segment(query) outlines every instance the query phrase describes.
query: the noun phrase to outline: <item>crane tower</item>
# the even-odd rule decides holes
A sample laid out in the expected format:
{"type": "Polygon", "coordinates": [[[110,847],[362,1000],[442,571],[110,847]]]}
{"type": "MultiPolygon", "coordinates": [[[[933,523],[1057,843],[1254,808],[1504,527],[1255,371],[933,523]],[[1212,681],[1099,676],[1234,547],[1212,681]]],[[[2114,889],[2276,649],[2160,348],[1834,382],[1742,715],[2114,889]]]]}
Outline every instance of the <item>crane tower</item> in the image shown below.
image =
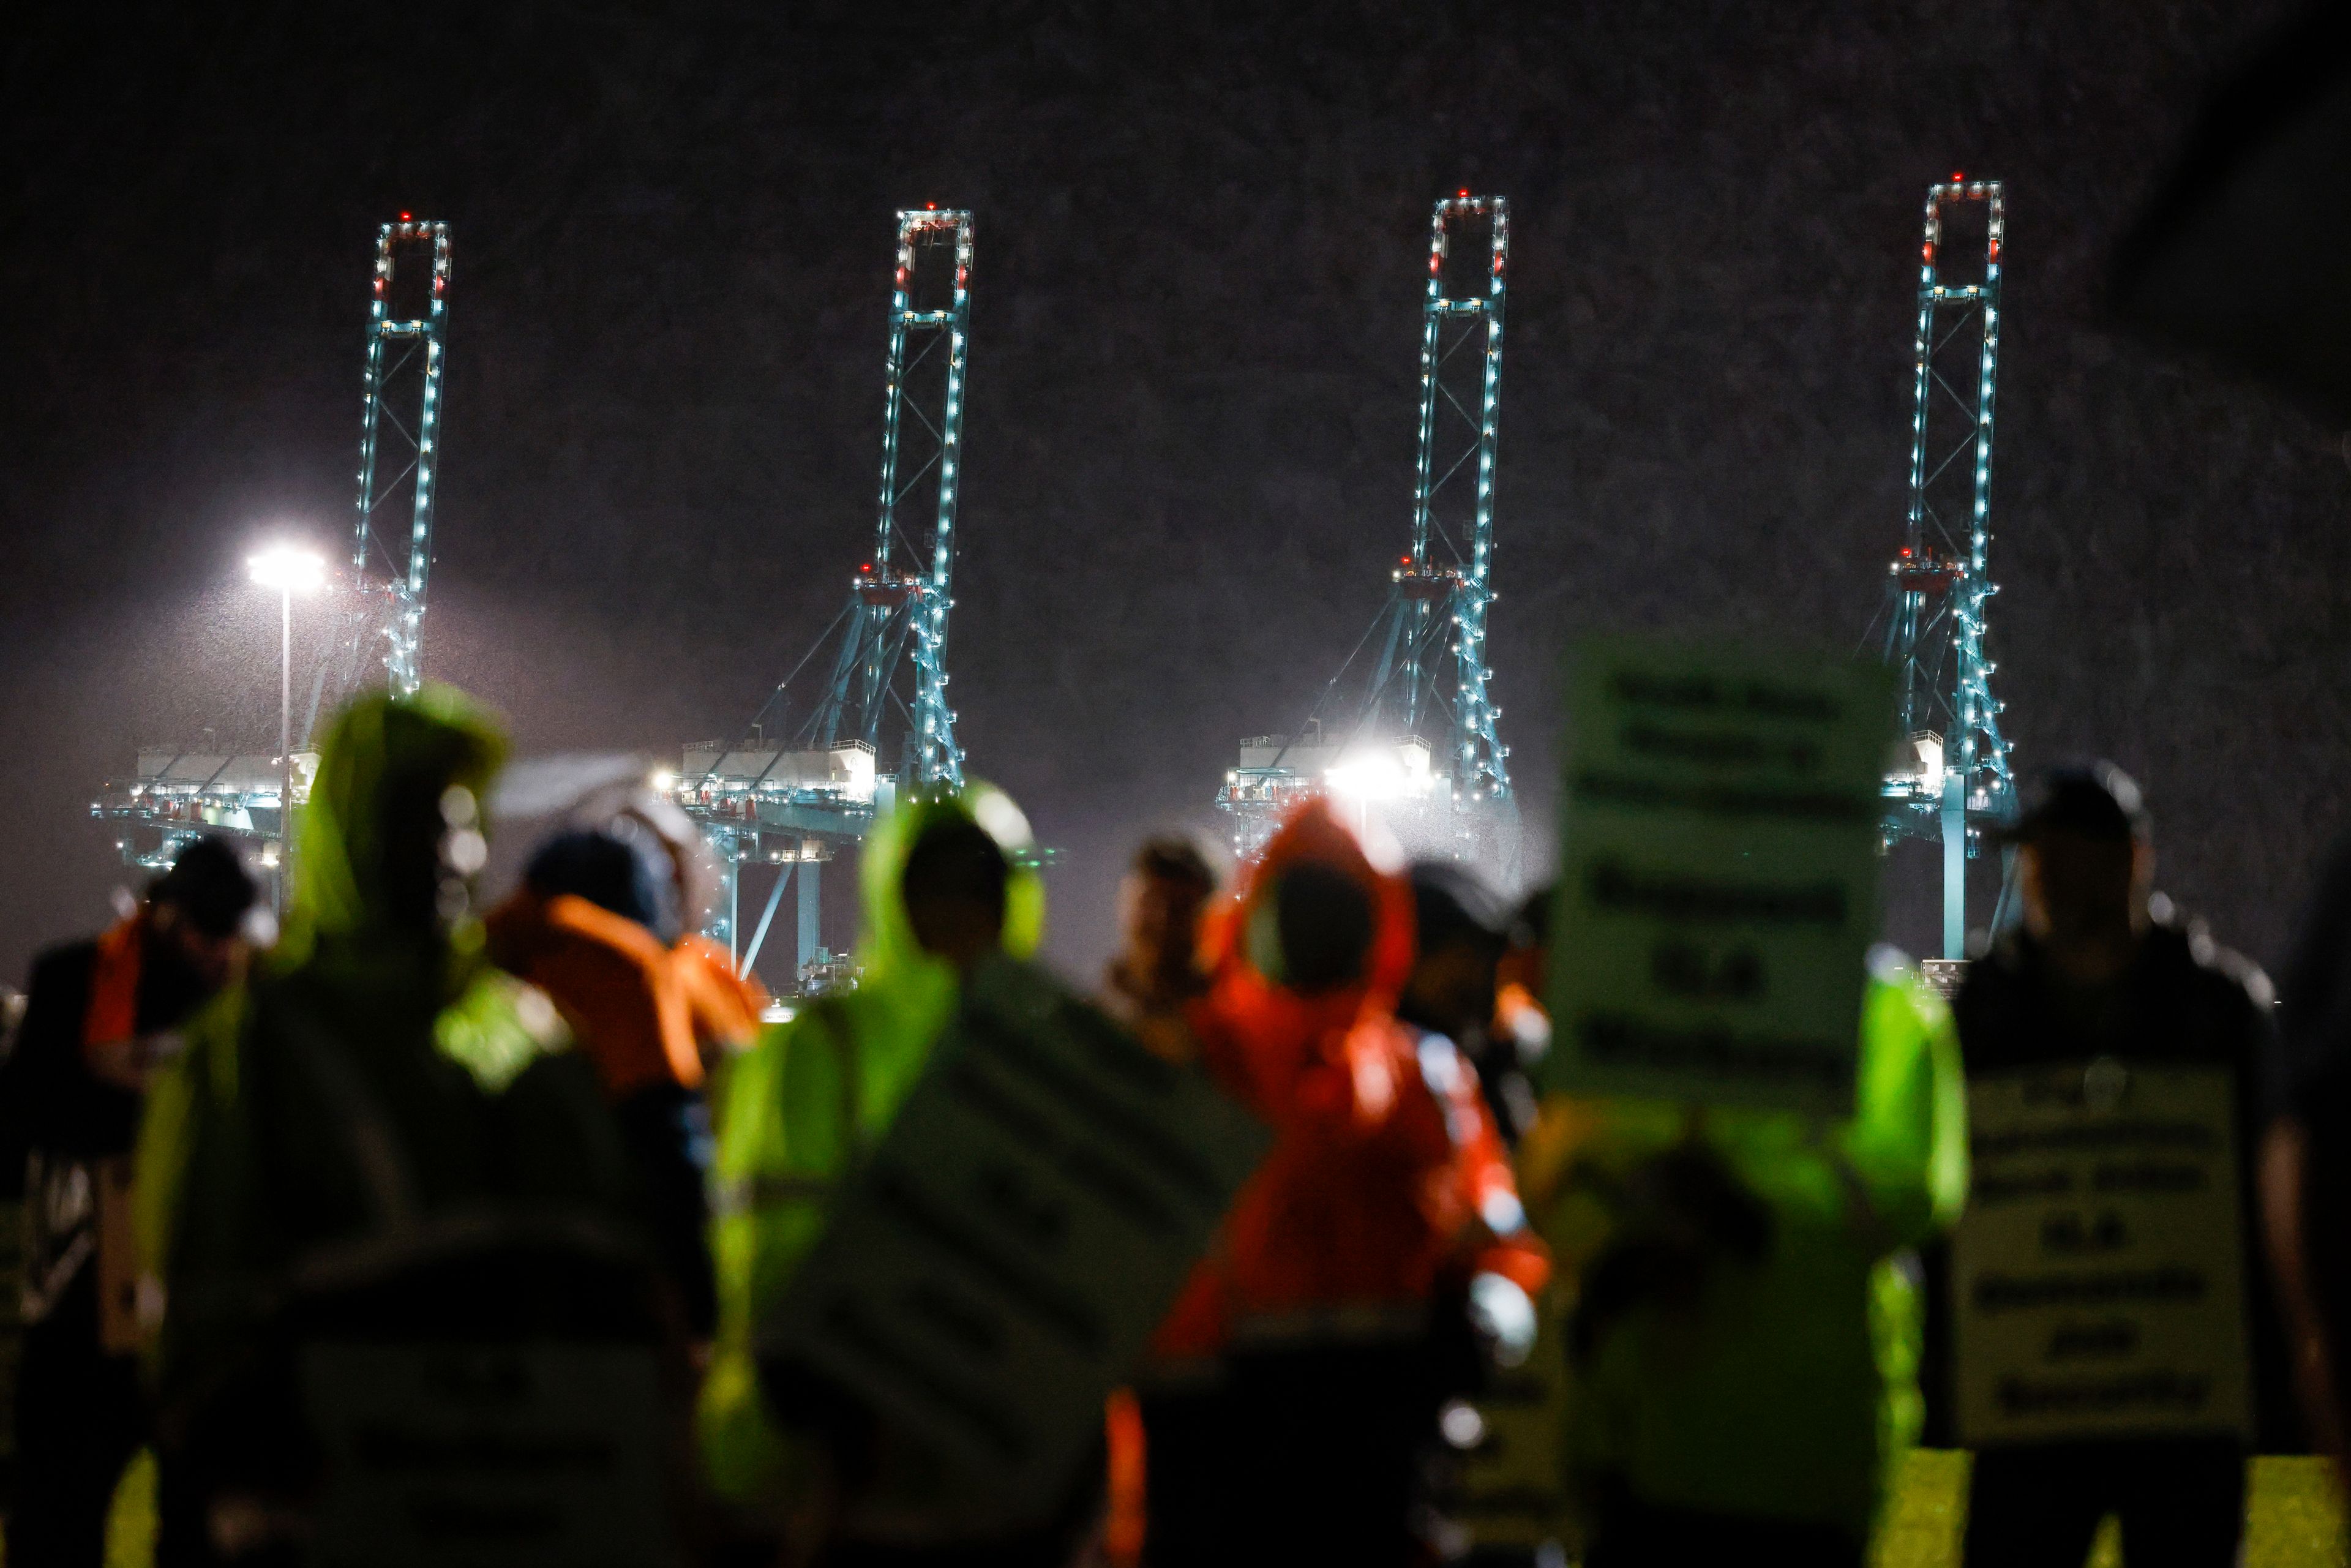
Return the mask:
{"type": "MultiPolygon", "coordinates": [[[[316,670],[291,770],[297,804],[306,794],[316,758],[306,744],[321,712],[370,682],[369,664],[379,664],[394,690],[414,692],[422,678],[422,633],[437,476],[451,249],[446,223],[413,221],[406,214],[379,227],[367,334],[356,526],[344,622],[316,670]]],[[[118,845],[127,863],[152,869],[166,866],[188,840],[210,831],[265,840],[262,859],[272,865],[286,809],[281,759],[221,746],[207,730],[201,740],[141,747],[131,780],[103,785],[91,814],[122,825],[118,845]]]]}
{"type": "Polygon", "coordinates": [[[446,224],[409,222],[404,219],[380,230],[369,330],[352,570],[355,583],[376,603],[360,637],[367,646],[381,639],[381,659],[394,690],[413,694],[422,680],[422,641],[438,456],[450,245],[446,224]],[[421,277],[413,264],[429,261],[421,277]],[[407,528],[396,528],[404,512],[407,528]]]}
{"type": "Polygon", "coordinates": [[[1410,546],[1391,570],[1388,601],[1356,652],[1376,642],[1379,653],[1346,711],[1339,707],[1349,668],[1342,666],[1300,733],[1246,738],[1216,800],[1231,818],[1234,848],[1244,856],[1256,853],[1293,800],[1326,789],[1377,811],[1416,852],[1478,860],[1506,877],[1515,873],[1516,818],[1506,747],[1499,740],[1487,644],[1493,559],[1493,502],[1509,242],[1507,201],[1464,192],[1434,204],[1423,310],[1417,463],[1410,546]]]}
{"type": "Polygon", "coordinates": [[[1966,933],[1966,860],[1980,852],[1982,828],[2011,819],[2016,806],[2009,743],[2003,737],[1985,642],[1988,601],[1998,591],[1987,562],[2004,218],[2002,184],[1955,175],[1928,191],[1918,287],[1908,511],[1903,546],[1889,568],[1884,656],[1898,674],[1902,745],[1884,781],[1884,838],[1888,847],[1905,836],[1940,841],[1943,852],[1943,956],[1962,957],[1966,933]],[[1972,256],[1944,243],[1948,219],[1980,216],[1985,233],[1980,279],[1966,278],[1972,256]]]}
{"type": "Polygon", "coordinates": [[[899,789],[959,787],[964,769],[946,664],[959,490],[974,228],[969,212],[927,209],[899,212],[889,324],[883,451],[876,521],[869,556],[852,575],[843,612],[735,738],[686,747],[675,788],[680,803],[701,823],[724,868],[725,885],[710,934],[737,951],[740,868],[754,861],[780,868],[749,947],[737,959],[747,969],[796,873],[799,889],[798,970],[810,986],[834,959],[819,946],[820,868],[842,846],[856,843],[899,789]],[[793,681],[813,663],[828,672],[825,685],[796,719],[790,700],[793,681]],[[894,768],[884,773],[876,764],[884,737],[900,738],[894,768]]]}

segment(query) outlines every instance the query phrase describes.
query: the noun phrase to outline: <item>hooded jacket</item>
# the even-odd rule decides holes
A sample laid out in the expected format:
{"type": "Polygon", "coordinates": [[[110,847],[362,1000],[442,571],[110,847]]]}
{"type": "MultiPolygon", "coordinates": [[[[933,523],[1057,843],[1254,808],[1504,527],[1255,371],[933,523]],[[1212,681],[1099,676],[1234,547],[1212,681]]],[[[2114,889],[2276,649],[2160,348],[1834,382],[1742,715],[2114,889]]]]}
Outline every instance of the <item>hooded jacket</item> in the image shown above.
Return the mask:
{"type": "Polygon", "coordinates": [[[282,1299],[298,1271],[340,1260],[392,1256],[496,1214],[541,1213],[632,1234],[632,1202],[624,1155],[588,1063],[574,1053],[549,999],[486,963],[479,925],[461,918],[420,930],[393,916],[391,811],[420,788],[446,801],[458,788],[481,800],[504,750],[487,717],[455,691],[430,686],[414,695],[363,696],[338,716],[325,738],[312,793],[300,816],[294,902],[280,948],[196,1019],[185,1051],[151,1094],[139,1155],[141,1251],[168,1291],[160,1362],[164,1393],[206,1382],[282,1299]]]}
{"type": "Polygon", "coordinates": [[[593,1065],[609,1098],[617,1103],[647,1088],[701,1089],[705,1075],[684,968],[674,953],[642,924],[569,893],[547,895],[526,884],[492,911],[485,922],[490,956],[502,967],[545,990],[561,1012],[581,1051],[593,1065]]]}
{"type": "Polygon", "coordinates": [[[1967,1190],[1966,1096],[1948,1009],[1888,949],[1876,960],[1865,997],[1855,1115],[1840,1124],[1781,1111],[1625,1099],[1553,1098],[1519,1151],[1526,1198],[1583,1313],[1569,1373],[1565,1447],[1569,1472],[1587,1489],[1620,1490],[1644,1505],[1838,1525],[1860,1536],[1870,1528],[1888,1460],[1917,1434],[1919,1310],[1915,1289],[1890,1258],[1954,1223],[1967,1190]],[[1608,1260],[1646,1240],[1633,1200],[1660,1156],[1697,1145],[1760,1211],[1761,1243],[1753,1261],[1721,1257],[1684,1290],[1634,1296],[1595,1324],[1593,1286],[1608,1260]]]}
{"type": "Polygon", "coordinates": [[[1008,861],[1002,948],[1014,957],[1029,957],[1042,937],[1044,903],[1027,823],[1008,796],[977,782],[953,793],[911,797],[877,822],[863,844],[861,869],[864,925],[857,952],[862,977],[854,990],[818,999],[788,1022],[769,1027],[753,1049],[724,1065],[712,1097],[717,1144],[714,1170],[718,1215],[712,1232],[719,1293],[718,1337],[697,1416],[708,1477],[721,1495],[747,1502],[789,1484],[794,1469],[788,1441],[767,1417],[752,1355],[758,1326],[820,1234],[831,1192],[885,1134],[957,1004],[958,977],[952,965],[924,951],[914,938],[901,888],[908,855],[928,829],[957,818],[976,822],[996,841],[1008,861]]]}
{"type": "Polygon", "coordinates": [[[1541,1246],[1526,1231],[1509,1165],[1471,1071],[1449,1041],[1407,1030],[1392,1014],[1413,959],[1412,895],[1400,875],[1375,867],[1353,834],[1318,800],[1293,814],[1244,873],[1234,899],[1212,916],[1203,939],[1212,981],[1190,1016],[1209,1071],[1275,1128],[1275,1146],[1237,1198],[1221,1231],[1154,1342],[1162,1362],[1195,1360],[1233,1345],[1413,1338],[1429,1327],[1430,1302],[1441,1287],[1485,1269],[1506,1274],[1531,1292],[1549,1272],[1541,1246]],[[1358,978],[1311,995],[1280,985],[1251,961],[1247,933],[1285,872],[1311,861],[1341,872],[1366,893],[1373,909],[1372,940],[1358,978]]]}

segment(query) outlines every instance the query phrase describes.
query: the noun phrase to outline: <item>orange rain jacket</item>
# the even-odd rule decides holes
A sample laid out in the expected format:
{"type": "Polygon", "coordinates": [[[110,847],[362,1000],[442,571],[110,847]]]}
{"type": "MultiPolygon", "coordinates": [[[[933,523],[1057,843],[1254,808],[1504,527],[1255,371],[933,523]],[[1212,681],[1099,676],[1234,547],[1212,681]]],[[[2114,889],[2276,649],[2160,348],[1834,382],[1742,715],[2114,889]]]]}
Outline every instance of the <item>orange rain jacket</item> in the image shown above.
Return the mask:
{"type": "Polygon", "coordinates": [[[1548,1253],[1522,1223],[1510,1163],[1468,1066],[1441,1036],[1417,1036],[1392,1016],[1413,958],[1413,905],[1406,883],[1374,862],[1324,801],[1302,805],[1243,874],[1234,899],[1212,915],[1203,939],[1212,982],[1189,1016],[1209,1071],[1274,1127],[1277,1139],[1154,1342],[1157,1358],[1176,1363],[1213,1356],[1228,1344],[1395,1338],[1423,1331],[1438,1287],[1482,1270],[1503,1273],[1534,1294],[1549,1277],[1548,1253]],[[1373,898],[1375,934],[1360,982],[1311,996],[1276,986],[1249,961],[1244,936],[1253,909],[1288,866],[1317,860],[1355,879],[1373,898]]]}
{"type": "Polygon", "coordinates": [[[740,1046],[755,1035],[764,996],[755,982],[736,977],[724,955],[698,937],[688,937],[671,949],[642,924],[572,894],[542,895],[526,885],[492,911],[486,920],[491,957],[503,967],[543,989],[556,1002],[610,1100],[617,1103],[649,1086],[668,1083],[696,1090],[705,1082],[705,1053],[740,1046]]]}
{"type": "Polygon", "coordinates": [[[672,946],[672,960],[684,992],[693,1036],[705,1071],[714,1068],[722,1057],[748,1049],[758,1040],[768,995],[755,975],[738,974],[726,949],[700,934],[689,933],[672,946]]]}

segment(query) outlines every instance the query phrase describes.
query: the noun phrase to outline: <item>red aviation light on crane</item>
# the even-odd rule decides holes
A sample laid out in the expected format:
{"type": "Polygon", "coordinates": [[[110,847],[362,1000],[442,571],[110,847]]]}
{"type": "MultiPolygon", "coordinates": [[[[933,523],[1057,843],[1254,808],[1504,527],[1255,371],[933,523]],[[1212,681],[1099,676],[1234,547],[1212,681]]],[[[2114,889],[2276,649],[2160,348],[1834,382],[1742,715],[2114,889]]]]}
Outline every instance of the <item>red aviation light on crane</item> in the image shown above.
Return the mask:
{"type": "Polygon", "coordinates": [[[1950,178],[1950,184],[1957,185],[1964,183],[1965,177],[1963,172],[1954,171],[1950,178]]]}
{"type": "Polygon", "coordinates": [[[403,210],[399,215],[400,221],[404,223],[412,221],[412,213],[403,210]]]}

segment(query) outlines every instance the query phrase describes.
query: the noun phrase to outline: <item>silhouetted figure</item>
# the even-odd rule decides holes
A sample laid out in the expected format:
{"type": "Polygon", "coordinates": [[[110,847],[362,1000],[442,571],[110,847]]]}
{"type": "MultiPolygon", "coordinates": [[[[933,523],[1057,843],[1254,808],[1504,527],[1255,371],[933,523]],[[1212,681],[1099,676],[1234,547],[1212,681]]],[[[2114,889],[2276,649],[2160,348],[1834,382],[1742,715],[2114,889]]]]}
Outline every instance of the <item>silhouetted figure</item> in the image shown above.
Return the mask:
{"type": "Polygon", "coordinates": [[[863,977],[855,989],[815,998],[730,1067],[716,1099],[720,1214],[713,1235],[719,1266],[720,1330],[698,1416],[704,1467],[716,1491],[742,1512],[737,1528],[833,1565],[960,1563],[1048,1568],[1063,1561],[1098,1498],[1099,1475],[1071,1477],[1069,1512],[1029,1518],[962,1477],[919,1438],[873,1412],[815,1368],[761,1360],[760,1333],[825,1227],[830,1199],[889,1130],[953,1016],[970,967],[991,955],[1029,956],[1041,935],[1044,904],[1027,821],[1006,796],[982,784],[909,799],[877,823],[862,853],[866,923],[859,950],[863,977]]]}
{"type": "Polygon", "coordinates": [[[139,1149],[142,1236],[168,1295],[159,1354],[160,1563],[349,1561],[358,1541],[396,1561],[482,1560],[492,1551],[582,1557],[582,1533],[648,1558],[674,1531],[664,1471],[684,1456],[678,1325],[663,1310],[628,1159],[596,1080],[546,996],[488,963],[470,886],[486,854],[478,810],[504,752],[491,724],[459,694],[430,685],[415,695],[362,696],[333,720],[299,824],[295,898],[279,949],[190,1031],[189,1047],[158,1087],[139,1149]]]}
{"type": "MultiPolygon", "coordinates": [[[[1979,1568],[2072,1568],[2082,1561],[2100,1518],[2117,1512],[2129,1563],[2219,1568],[2234,1562],[2243,1517],[2244,1463],[2256,1432],[2274,1420],[2276,1357],[2252,1221],[2251,1160],[2261,1122],[2260,1081],[2272,1033],[2269,985],[2257,969],[2177,916],[2153,888],[2151,826],[2135,783],[2112,766],[2054,773],[2041,801],[2012,829],[2024,922],[1971,964],[1954,1007],[1971,1090],[1980,1099],[2003,1082],[2096,1108],[2124,1106],[2142,1076],[2207,1073],[2216,1097],[2208,1113],[2233,1126],[2237,1162],[2219,1177],[2236,1186],[2219,1206],[2226,1233],[2210,1239],[2220,1258],[2242,1269],[2243,1341],[2208,1349],[2210,1383],[2246,1390],[2252,1429],[2183,1400],[2129,1404],[2134,1380],[2109,1374],[2133,1353],[2132,1296],[2117,1296],[2080,1322],[2110,1326],[2110,1340],[2078,1334],[2026,1375],[2004,1375],[1987,1406],[2047,1436],[1979,1444],[1970,1502],[1965,1558],[1979,1568]]],[[[2101,1255],[2126,1240],[2109,1201],[2094,1189],[2044,1224],[2039,1255],[2001,1264],[2001,1276],[2054,1288],[2129,1266],[2101,1255]]],[[[2137,1190],[2167,1171],[2146,1148],[2119,1146],[2102,1182],[2117,1194],[2137,1190]]],[[[1952,1364],[1964,1437],[1970,1380],[1985,1377],[1962,1344],[1952,1364]]],[[[1980,1188],[1974,1204],[2012,1207],[2022,1198],[1980,1188]]],[[[1978,1127],[1977,1137],[2034,1135],[1978,1127]]],[[[1979,1217],[1971,1207],[1955,1257],[1979,1217]]]]}
{"type": "Polygon", "coordinates": [[[1422,1461],[1436,1439],[1437,1410],[1469,1379],[1461,1350],[1476,1335],[1491,1343],[1531,1331],[1530,1296],[1548,1277],[1545,1252],[1526,1229],[1509,1166],[1469,1069],[1448,1041],[1399,1025],[1392,1010],[1412,963],[1410,890],[1400,876],[1379,868],[1324,803],[1312,802],[1289,819],[1215,916],[1207,941],[1211,984],[1189,1013],[1203,1059],[1216,1078],[1275,1128],[1275,1147],[1249,1183],[1153,1343],[1155,1379],[1143,1405],[1150,1467],[1146,1563],[1405,1564],[1421,1559],[1422,1461]]]}
{"type": "Polygon", "coordinates": [[[1498,1026],[1498,968],[1509,947],[1513,922],[1507,905],[1472,871],[1452,861],[1416,862],[1410,870],[1415,917],[1416,956],[1396,1009],[1398,1018],[1412,1026],[1447,1037],[1475,1069],[1491,1116],[1505,1144],[1512,1146],[1534,1119],[1536,1105],[1518,1032],[1498,1026]]]}
{"type": "Polygon", "coordinates": [[[1624,1098],[1554,1096],[1519,1149],[1527,1202],[1576,1289],[1569,1327],[1563,1462],[1584,1523],[1586,1568],[1679,1568],[1729,1562],[1789,1568],[1859,1568],[1894,1459],[1915,1437],[1915,1305],[1893,1256],[1950,1224],[1966,1196],[1965,1105],[1948,1012],[1897,953],[1875,953],[1862,1009],[1854,1115],[1835,1123],[1784,1110],[1624,1098]]]}
{"type": "Polygon", "coordinates": [[[2267,1133],[2262,1160],[2262,1204],[2267,1240],[2289,1344],[2295,1391],[2313,1444],[2344,1466],[2351,1418],[2351,1249],[2343,1240],[2351,1223],[2351,842],[2338,846],[2322,870],[2318,887],[2302,923],[2281,988],[2283,1048],[2275,1084],[2275,1117],[2267,1133]]]}
{"type": "Polygon", "coordinates": [[[179,1051],[178,1026],[243,969],[257,885],[226,841],[205,836],[186,846],[133,913],[98,937],[50,949],[34,961],[22,1025],[0,1071],[0,1191],[26,1199],[23,1301],[26,1323],[14,1416],[20,1460],[16,1500],[7,1519],[8,1561],[69,1567],[102,1562],[108,1506],[124,1467],[146,1437],[147,1421],[136,1354],[142,1335],[131,1222],[132,1153],[148,1086],[157,1068],[179,1051]]]}

